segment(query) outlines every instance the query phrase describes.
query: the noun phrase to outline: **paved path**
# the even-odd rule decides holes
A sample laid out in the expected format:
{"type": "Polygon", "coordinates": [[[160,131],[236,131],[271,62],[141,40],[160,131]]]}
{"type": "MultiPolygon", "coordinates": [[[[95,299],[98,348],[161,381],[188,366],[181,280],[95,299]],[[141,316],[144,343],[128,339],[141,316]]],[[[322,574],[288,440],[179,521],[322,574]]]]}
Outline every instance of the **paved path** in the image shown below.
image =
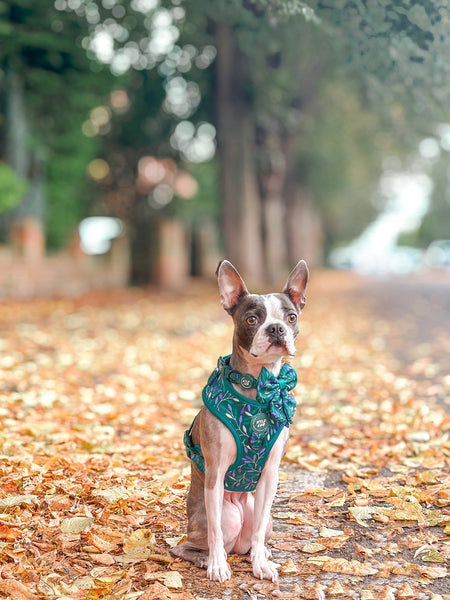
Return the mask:
{"type": "Polygon", "coordinates": [[[398,362],[398,368],[405,369],[419,356],[427,355],[440,363],[445,361],[450,375],[450,273],[443,272],[438,274],[398,278],[376,281],[371,279],[364,282],[356,293],[363,301],[372,305],[375,318],[391,323],[391,327],[387,328],[386,338],[390,349],[398,362]]]}
{"type": "MultiPolygon", "coordinates": [[[[318,369],[334,371],[328,389],[326,381],[320,398],[299,405],[300,420],[312,414],[315,418],[294,443],[301,446],[299,463],[308,466],[306,470],[294,464],[284,465],[289,479],[281,485],[274,507],[276,560],[285,566],[293,559],[295,572],[280,577],[281,597],[290,598],[296,589],[300,598],[395,599],[448,600],[450,596],[448,572],[435,570],[443,567],[449,559],[442,526],[422,527],[418,521],[387,519],[381,515],[357,522],[348,514],[355,508],[381,509],[401,500],[408,489],[415,495],[419,489],[428,494],[428,501],[420,504],[421,518],[437,507],[447,519],[449,512],[447,502],[439,500],[440,485],[448,475],[448,466],[443,472],[436,468],[448,461],[444,428],[449,429],[449,420],[442,415],[450,412],[450,279],[445,272],[441,277],[433,275],[391,279],[350,279],[330,277],[330,285],[322,278],[317,296],[310,301],[324,303],[324,318],[329,322],[317,329],[316,316],[312,320],[318,334],[325,336],[333,328],[335,361],[328,354],[318,369]],[[321,532],[325,526],[350,537],[342,546],[332,544],[316,554],[308,554],[302,549],[310,542],[328,544],[321,532]],[[362,373],[360,401],[352,399],[354,391],[344,380],[362,373]],[[326,571],[331,562],[318,566],[323,556],[345,562],[326,571]],[[435,485],[425,485],[423,471],[438,474],[435,485]],[[318,464],[307,458],[312,449],[323,458],[318,464]],[[430,550],[439,548],[442,553],[435,563],[430,550]],[[435,421],[443,423],[442,427],[430,425],[435,421]],[[323,406],[323,421],[318,407],[323,406]]],[[[413,496],[402,509],[413,508],[413,496]]]]}

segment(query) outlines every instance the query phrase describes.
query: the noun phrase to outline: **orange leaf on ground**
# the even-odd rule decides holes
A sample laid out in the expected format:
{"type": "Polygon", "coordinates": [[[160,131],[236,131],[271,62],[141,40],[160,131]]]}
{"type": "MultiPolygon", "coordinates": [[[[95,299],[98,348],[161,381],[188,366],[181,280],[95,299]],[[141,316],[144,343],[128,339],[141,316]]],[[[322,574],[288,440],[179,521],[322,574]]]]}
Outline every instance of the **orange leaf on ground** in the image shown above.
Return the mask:
{"type": "Polygon", "coordinates": [[[2,525],[0,525],[0,539],[2,539],[8,541],[14,541],[22,536],[22,532],[19,529],[2,525]]]}
{"type": "Polygon", "coordinates": [[[8,597],[14,598],[14,600],[39,600],[39,596],[35,594],[27,587],[18,581],[13,579],[0,579],[0,592],[4,594],[8,597]]]}

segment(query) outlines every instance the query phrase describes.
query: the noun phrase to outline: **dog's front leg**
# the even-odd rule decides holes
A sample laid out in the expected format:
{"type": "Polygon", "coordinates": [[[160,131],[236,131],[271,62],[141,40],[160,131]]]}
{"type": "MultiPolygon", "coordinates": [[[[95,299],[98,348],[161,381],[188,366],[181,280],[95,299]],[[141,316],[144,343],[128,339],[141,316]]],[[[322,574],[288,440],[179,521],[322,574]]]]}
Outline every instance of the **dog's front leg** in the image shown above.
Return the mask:
{"type": "Polygon", "coordinates": [[[227,560],[227,553],[225,547],[227,542],[224,538],[222,523],[224,499],[224,478],[229,466],[236,459],[236,445],[231,433],[217,418],[206,411],[203,415],[202,446],[205,463],[205,476],[204,493],[207,524],[208,552],[207,577],[214,581],[223,582],[231,577],[231,572],[227,560]]]}
{"type": "Polygon", "coordinates": [[[269,562],[270,552],[266,546],[265,543],[271,532],[271,509],[278,485],[278,477],[279,465],[285,451],[288,435],[287,429],[281,433],[279,438],[272,449],[258,483],[255,495],[254,520],[252,537],[251,556],[254,576],[260,579],[267,579],[275,582],[278,578],[278,574],[275,568],[269,562]]]}
{"type": "Polygon", "coordinates": [[[260,579],[267,579],[275,582],[278,577],[276,569],[270,565],[268,560],[270,553],[265,544],[267,534],[270,530],[270,523],[271,517],[270,512],[272,504],[276,491],[278,483],[278,473],[276,468],[275,470],[269,469],[261,476],[256,493],[254,515],[254,528],[252,537],[251,554],[251,558],[254,576],[260,579]]]}
{"type": "Polygon", "coordinates": [[[217,471],[213,474],[206,471],[205,484],[205,503],[207,519],[208,541],[208,552],[207,577],[212,580],[222,582],[231,577],[231,572],[227,560],[227,555],[224,544],[224,538],[222,528],[222,517],[224,493],[223,474],[217,471]]]}

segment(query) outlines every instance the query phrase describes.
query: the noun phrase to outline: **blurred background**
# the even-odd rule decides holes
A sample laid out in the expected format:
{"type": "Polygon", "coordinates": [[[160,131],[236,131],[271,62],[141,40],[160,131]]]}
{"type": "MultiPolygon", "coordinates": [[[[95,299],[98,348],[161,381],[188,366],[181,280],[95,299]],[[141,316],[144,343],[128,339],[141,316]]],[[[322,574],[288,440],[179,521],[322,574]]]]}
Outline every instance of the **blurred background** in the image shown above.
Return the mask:
{"type": "Polygon", "coordinates": [[[313,267],[328,266],[386,275],[429,269],[450,269],[450,27],[448,2],[441,0],[359,1],[279,0],[0,0],[0,298],[78,294],[90,289],[152,283],[167,288],[180,288],[189,276],[213,276],[219,258],[227,256],[250,282],[279,283],[301,256],[313,267]]]}

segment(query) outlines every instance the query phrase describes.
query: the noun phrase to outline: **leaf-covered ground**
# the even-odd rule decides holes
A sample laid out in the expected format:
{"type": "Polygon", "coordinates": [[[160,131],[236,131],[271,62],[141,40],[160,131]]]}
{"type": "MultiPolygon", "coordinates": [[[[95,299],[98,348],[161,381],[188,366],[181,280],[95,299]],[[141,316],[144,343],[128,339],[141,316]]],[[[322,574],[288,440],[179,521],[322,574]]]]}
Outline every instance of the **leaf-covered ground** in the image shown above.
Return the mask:
{"type": "Polygon", "coordinates": [[[168,549],[185,535],[185,498],[189,483],[189,468],[182,445],[183,432],[198,410],[201,390],[219,355],[230,353],[231,319],[221,310],[215,285],[194,283],[181,297],[145,290],[127,290],[88,296],[79,301],[61,300],[3,304],[0,308],[0,597],[27,600],[38,598],[158,600],[290,598],[407,599],[440,600],[450,599],[449,567],[450,547],[450,382],[449,287],[443,284],[367,282],[346,274],[322,273],[313,275],[294,361],[300,379],[295,393],[299,404],[273,510],[275,530],[271,543],[274,561],[281,567],[279,585],[253,579],[248,557],[230,556],[233,578],[224,584],[208,582],[203,571],[170,556],[168,549]]]}

